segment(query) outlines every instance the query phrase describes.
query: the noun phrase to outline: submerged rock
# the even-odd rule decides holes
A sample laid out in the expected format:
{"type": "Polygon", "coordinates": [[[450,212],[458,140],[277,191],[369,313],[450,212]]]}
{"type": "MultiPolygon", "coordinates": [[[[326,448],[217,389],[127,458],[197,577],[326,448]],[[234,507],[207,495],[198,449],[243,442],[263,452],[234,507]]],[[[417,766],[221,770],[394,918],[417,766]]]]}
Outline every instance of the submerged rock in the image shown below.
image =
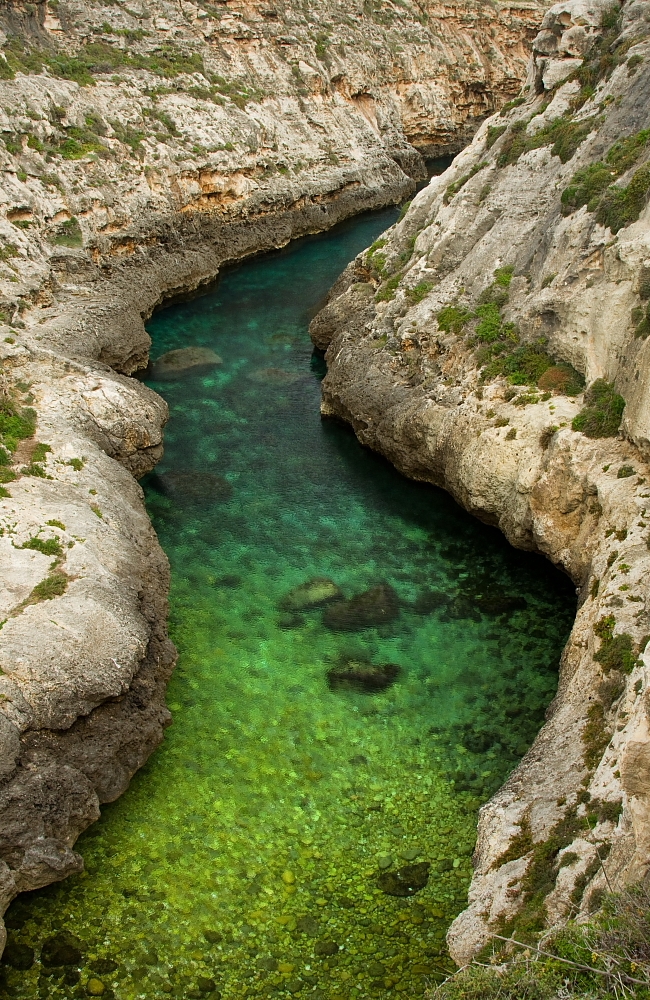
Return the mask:
{"type": "Polygon", "coordinates": [[[52,936],[44,941],[41,951],[41,964],[46,967],[69,966],[74,966],[81,963],[83,955],[83,947],[81,941],[73,934],[63,931],[52,936]]]}
{"type": "Polygon", "coordinates": [[[528,607],[525,598],[516,595],[502,594],[496,594],[478,598],[476,603],[480,611],[488,615],[496,616],[506,614],[510,614],[517,610],[522,610],[528,607]]]}
{"type": "Polygon", "coordinates": [[[315,577],[295,587],[287,593],[281,602],[281,608],[286,611],[292,611],[307,610],[319,607],[343,597],[342,591],[331,579],[324,577],[315,577]]]}
{"type": "Polygon", "coordinates": [[[450,600],[449,596],[441,591],[430,589],[424,589],[418,595],[413,604],[413,610],[416,614],[423,615],[427,615],[440,608],[446,607],[450,600]]]}
{"type": "Polygon", "coordinates": [[[314,948],[314,955],[321,957],[333,956],[338,954],[339,948],[338,944],[332,940],[326,939],[317,942],[314,948]]]}
{"type": "Polygon", "coordinates": [[[388,871],[381,874],[378,879],[378,887],[387,894],[402,897],[412,896],[427,885],[429,878],[430,865],[427,861],[416,864],[403,866],[393,871],[388,871]]]}
{"type": "Polygon", "coordinates": [[[326,610],[323,617],[323,624],[332,631],[355,631],[370,627],[383,625],[396,619],[399,614],[399,600],[397,594],[389,584],[383,583],[351,598],[331,604],[326,610]]]}
{"type": "Polygon", "coordinates": [[[227,480],[213,473],[194,470],[175,470],[153,475],[150,481],[152,486],[178,503],[189,502],[197,503],[220,502],[228,500],[232,496],[233,488],[227,480]]]}
{"type": "Polygon", "coordinates": [[[345,658],[337,666],[328,671],[327,676],[328,684],[331,689],[346,688],[369,693],[377,692],[385,689],[393,684],[399,675],[401,668],[395,664],[376,665],[367,660],[345,658]]]}
{"type": "Polygon", "coordinates": [[[275,367],[269,367],[267,368],[254,370],[247,375],[248,380],[258,383],[273,386],[280,386],[293,384],[304,377],[299,373],[291,372],[275,367]]]}
{"type": "Polygon", "coordinates": [[[34,963],[34,949],[28,945],[19,942],[9,935],[2,957],[2,962],[18,970],[25,971],[31,968],[34,963]]]}
{"type": "Polygon", "coordinates": [[[222,364],[222,359],[212,349],[203,347],[189,347],[170,351],[162,355],[151,364],[150,375],[154,380],[160,380],[171,379],[188,374],[195,375],[209,370],[217,365],[222,364]]]}

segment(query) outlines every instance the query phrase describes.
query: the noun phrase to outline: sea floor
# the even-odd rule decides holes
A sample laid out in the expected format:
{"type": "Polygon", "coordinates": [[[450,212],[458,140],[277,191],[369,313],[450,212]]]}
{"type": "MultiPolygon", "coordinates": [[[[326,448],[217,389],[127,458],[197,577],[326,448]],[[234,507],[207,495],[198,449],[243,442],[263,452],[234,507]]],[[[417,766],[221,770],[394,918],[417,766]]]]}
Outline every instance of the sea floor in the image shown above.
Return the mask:
{"type": "Polygon", "coordinates": [[[379,457],[361,448],[348,428],[319,419],[319,386],[324,362],[313,354],[306,327],[344,264],[396,219],[394,209],[367,215],[226,271],[207,295],[156,313],[149,325],[154,363],[151,385],[168,400],[171,413],[163,462],[144,483],[149,511],[172,566],[171,633],[180,653],[168,700],[174,720],[162,746],[134,779],[130,788],[77,843],[87,865],[84,874],[17,900],[7,913],[10,938],[0,995],[13,997],[226,998],[297,996],[317,1000],[420,995],[450,968],[444,933],[467,899],[478,806],[492,794],[533,741],[556,689],[559,657],[571,626],[575,601],[571,584],[541,558],[511,550],[497,532],[475,521],[440,490],[406,480],[379,457]],[[184,358],[155,359],[186,347],[203,347],[204,367],[177,371],[184,358]],[[310,607],[318,591],[342,600],[378,589],[358,602],[310,607]],[[330,582],[295,590],[316,577],[330,582]]]}

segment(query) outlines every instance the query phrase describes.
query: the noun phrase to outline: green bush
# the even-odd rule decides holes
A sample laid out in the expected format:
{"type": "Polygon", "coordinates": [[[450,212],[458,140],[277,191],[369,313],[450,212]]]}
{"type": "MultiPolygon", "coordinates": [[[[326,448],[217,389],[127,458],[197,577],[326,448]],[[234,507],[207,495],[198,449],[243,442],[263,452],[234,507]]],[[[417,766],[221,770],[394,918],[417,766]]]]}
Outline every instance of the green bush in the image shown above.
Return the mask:
{"type": "MultiPolygon", "coordinates": [[[[18,409],[10,400],[6,399],[0,402],[0,444],[6,452],[14,453],[20,440],[32,437],[35,431],[36,419],[36,412],[31,409],[18,409]]],[[[8,464],[3,462],[0,457],[0,464],[8,464]]]]}
{"type": "Polygon", "coordinates": [[[453,305],[444,307],[437,315],[437,320],[439,328],[447,333],[460,334],[464,326],[472,316],[468,311],[453,305]]]}
{"type": "Polygon", "coordinates": [[[573,420],[572,425],[573,430],[584,433],[587,437],[595,438],[616,436],[619,429],[625,404],[623,397],[617,394],[613,386],[603,379],[597,379],[587,390],[585,394],[585,406],[573,420]]]}
{"type": "Polygon", "coordinates": [[[527,385],[536,386],[540,378],[553,364],[551,357],[546,353],[546,339],[540,339],[536,343],[519,346],[495,357],[485,367],[482,374],[482,380],[492,379],[500,375],[506,376],[511,385],[527,385]]]}
{"type": "Polygon", "coordinates": [[[490,149],[496,142],[507,130],[507,125],[501,126],[488,126],[486,141],[486,148],[490,149]]]}
{"type": "Polygon", "coordinates": [[[570,365],[565,363],[550,366],[541,376],[538,381],[538,388],[544,391],[550,391],[569,396],[576,396],[583,391],[585,383],[584,377],[570,365]]]}
{"type": "Polygon", "coordinates": [[[612,186],[605,191],[596,210],[596,218],[598,222],[607,227],[615,234],[621,229],[636,221],[645,207],[650,189],[650,164],[646,164],[636,171],[627,187],[623,188],[612,186]]]}

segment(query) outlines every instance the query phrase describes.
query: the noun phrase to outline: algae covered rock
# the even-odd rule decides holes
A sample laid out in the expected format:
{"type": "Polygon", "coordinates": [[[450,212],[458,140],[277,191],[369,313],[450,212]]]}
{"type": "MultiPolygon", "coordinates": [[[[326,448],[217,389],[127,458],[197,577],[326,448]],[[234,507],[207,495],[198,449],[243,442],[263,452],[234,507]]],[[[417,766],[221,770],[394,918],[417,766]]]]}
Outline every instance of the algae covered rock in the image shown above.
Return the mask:
{"type": "Polygon", "coordinates": [[[205,372],[222,363],[220,356],[210,348],[200,347],[189,347],[170,351],[162,355],[151,364],[150,374],[152,379],[157,380],[172,379],[189,374],[194,375],[205,372]]]}
{"type": "Polygon", "coordinates": [[[427,861],[421,863],[403,866],[393,871],[388,871],[381,874],[378,879],[378,886],[385,893],[393,896],[406,897],[411,896],[421,890],[427,885],[429,879],[430,865],[427,861]]]}
{"type": "Polygon", "coordinates": [[[395,664],[376,665],[367,660],[346,658],[328,672],[327,677],[328,684],[331,689],[344,688],[370,693],[377,692],[385,689],[394,683],[399,675],[401,668],[395,664]]]}
{"type": "Polygon", "coordinates": [[[339,601],[330,605],[324,613],[323,624],[332,631],[355,631],[392,622],[399,616],[399,599],[394,589],[388,583],[382,583],[347,600],[339,601]]]}
{"type": "Polygon", "coordinates": [[[2,957],[2,963],[18,970],[25,971],[31,968],[34,963],[34,949],[28,945],[15,940],[14,936],[9,936],[2,957]]]}
{"type": "Polygon", "coordinates": [[[79,938],[68,932],[62,931],[46,939],[41,950],[41,964],[46,967],[75,966],[81,963],[83,955],[83,945],[79,938]]]}
{"type": "Polygon", "coordinates": [[[281,601],[281,608],[286,611],[295,611],[308,610],[319,607],[343,597],[341,589],[330,579],[326,577],[315,577],[289,591],[281,601]]]}

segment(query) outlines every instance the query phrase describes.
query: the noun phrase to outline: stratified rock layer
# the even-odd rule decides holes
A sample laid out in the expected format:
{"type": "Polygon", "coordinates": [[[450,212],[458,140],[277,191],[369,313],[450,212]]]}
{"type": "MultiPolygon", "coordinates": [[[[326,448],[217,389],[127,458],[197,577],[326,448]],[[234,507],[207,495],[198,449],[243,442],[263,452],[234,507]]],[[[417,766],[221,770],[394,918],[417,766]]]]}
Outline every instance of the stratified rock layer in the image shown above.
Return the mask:
{"type": "Polygon", "coordinates": [[[650,180],[648,118],[650,4],[632,1],[613,13],[607,3],[571,1],[551,8],[537,37],[524,96],[487,121],[453,165],[417,196],[405,218],[347,268],[312,327],[313,341],[327,353],[321,412],[347,420],[363,443],[383,453],[405,474],[446,487],[469,512],[500,528],[515,546],[544,553],[574,579],[580,600],[576,621],[562,659],[559,689],[538,739],[502,789],[482,808],[469,906],[452,925],[448,938],[453,956],[463,965],[504,927],[543,926],[596,908],[603,889],[639,878],[650,864],[650,750],[647,640],[649,632],[650,423],[647,301],[650,294],[650,180]],[[572,422],[600,388],[609,401],[604,409],[592,406],[590,423],[572,422]],[[611,437],[590,437],[579,431],[609,422],[611,437]],[[619,434],[619,399],[611,383],[626,401],[619,434]]]}
{"type": "MultiPolygon", "coordinates": [[[[19,892],[45,885],[82,867],[73,845],[80,832],[99,815],[99,805],[118,796],[161,738],[169,719],[163,695],[176,655],[166,633],[168,565],[147,519],[136,479],[152,469],[162,454],[162,430],[168,413],[161,398],[127,375],[147,366],[150,341],[142,323],[162,300],[191,292],[216,276],[221,265],[323,229],[359,211],[400,202],[426,174],[423,158],[458,150],[480,120],[520,88],[529,46],[545,6],[532,3],[358,5],[323,2],[304,8],[232,1],[213,5],[146,0],[104,4],[10,0],[0,10],[0,406],[34,407],[37,417],[36,439],[22,441],[10,459],[15,481],[3,482],[0,498],[0,910],[19,892]]],[[[198,487],[192,469],[158,485],[189,504],[227,494],[228,484],[216,477],[198,487]]],[[[275,384],[294,376],[272,368],[256,375],[275,384]]]]}

